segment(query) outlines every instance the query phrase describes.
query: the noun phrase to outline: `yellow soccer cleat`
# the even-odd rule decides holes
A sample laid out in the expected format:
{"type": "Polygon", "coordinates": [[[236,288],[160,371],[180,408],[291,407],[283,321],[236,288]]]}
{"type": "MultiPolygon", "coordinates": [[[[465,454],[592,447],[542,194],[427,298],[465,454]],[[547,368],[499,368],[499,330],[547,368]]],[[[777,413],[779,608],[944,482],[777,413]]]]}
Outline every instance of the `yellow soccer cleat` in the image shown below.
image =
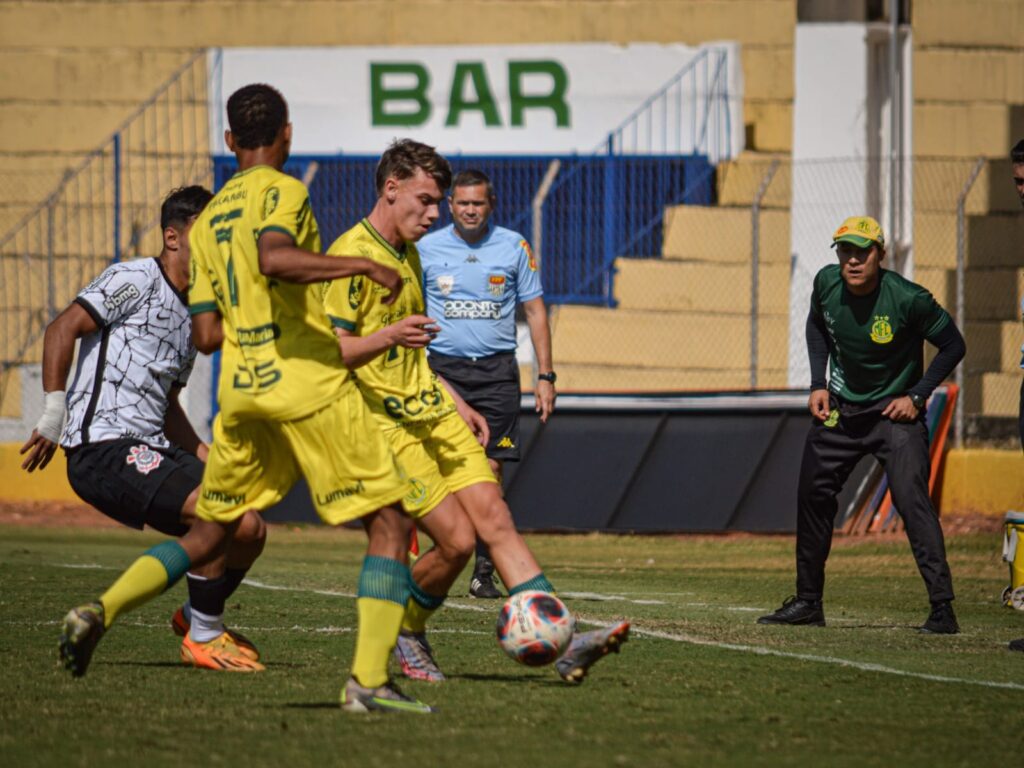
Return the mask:
{"type": "Polygon", "coordinates": [[[194,642],[189,634],[183,638],[180,653],[181,659],[184,664],[203,669],[209,669],[217,671],[250,673],[264,671],[265,667],[243,653],[241,649],[232,639],[227,631],[212,640],[204,643],[194,642]]]}

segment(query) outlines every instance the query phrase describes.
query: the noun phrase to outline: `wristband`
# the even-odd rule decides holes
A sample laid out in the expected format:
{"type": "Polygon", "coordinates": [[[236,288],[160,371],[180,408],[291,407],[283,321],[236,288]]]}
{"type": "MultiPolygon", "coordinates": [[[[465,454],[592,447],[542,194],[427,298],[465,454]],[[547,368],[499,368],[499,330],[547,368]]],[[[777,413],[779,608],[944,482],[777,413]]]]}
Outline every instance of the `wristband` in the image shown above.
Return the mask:
{"type": "Polygon", "coordinates": [[[44,392],[43,412],[35,428],[38,434],[53,443],[58,443],[62,432],[65,420],[65,391],[44,392]]]}

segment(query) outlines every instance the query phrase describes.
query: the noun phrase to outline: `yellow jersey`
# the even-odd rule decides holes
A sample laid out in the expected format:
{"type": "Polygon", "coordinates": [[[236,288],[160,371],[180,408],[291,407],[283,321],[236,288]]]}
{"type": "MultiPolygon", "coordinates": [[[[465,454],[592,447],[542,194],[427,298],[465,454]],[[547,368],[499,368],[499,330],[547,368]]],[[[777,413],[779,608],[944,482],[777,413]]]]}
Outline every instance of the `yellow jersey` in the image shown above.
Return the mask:
{"type": "MultiPolygon", "coordinates": [[[[360,275],[323,284],[323,302],[331,324],[360,336],[367,336],[410,315],[423,314],[422,270],[415,244],[406,243],[402,252],[396,251],[364,218],[360,223],[339,237],[326,252],[332,256],[362,256],[396,270],[403,279],[403,289],[392,305],[382,304],[385,288],[360,275]]],[[[455,402],[430,368],[425,349],[410,349],[396,345],[355,371],[353,375],[371,410],[384,426],[432,421],[456,410],[455,402]]]]}
{"type": "Polygon", "coordinates": [[[253,417],[287,422],[315,412],[342,394],[342,386],[348,376],[321,300],[319,284],[303,285],[270,279],[259,272],[257,241],[262,233],[275,230],[291,236],[298,247],[318,253],[321,247],[319,231],[303,183],[268,166],[256,166],[233,176],[200,214],[190,232],[191,272],[189,295],[191,315],[214,311],[222,316],[224,336],[217,398],[224,421],[230,425],[253,417]]]}

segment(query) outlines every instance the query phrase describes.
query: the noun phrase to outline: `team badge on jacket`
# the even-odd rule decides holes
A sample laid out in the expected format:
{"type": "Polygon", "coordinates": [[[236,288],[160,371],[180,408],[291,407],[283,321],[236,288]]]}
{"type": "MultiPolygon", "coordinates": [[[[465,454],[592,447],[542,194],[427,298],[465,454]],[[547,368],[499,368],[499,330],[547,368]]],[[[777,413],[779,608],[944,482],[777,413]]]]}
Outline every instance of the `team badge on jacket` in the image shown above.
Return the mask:
{"type": "Polygon", "coordinates": [[[436,283],[439,291],[442,296],[448,296],[453,291],[455,280],[454,275],[441,275],[436,278],[436,283]]]}
{"type": "Polygon", "coordinates": [[[880,344],[886,344],[892,341],[893,337],[893,333],[888,316],[876,316],[870,332],[870,337],[873,342],[880,344]]]}
{"type": "Polygon", "coordinates": [[[163,455],[146,445],[142,444],[137,446],[132,446],[126,460],[129,465],[134,465],[137,470],[143,474],[147,474],[158,467],[162,463],[163,455]]]}
{"type": "Polygon", "coordinates": [[[505,277],[502,275],[489,275],[489,290],[492,295],[496,297],[501,297],[505,291],[505,277]]]}

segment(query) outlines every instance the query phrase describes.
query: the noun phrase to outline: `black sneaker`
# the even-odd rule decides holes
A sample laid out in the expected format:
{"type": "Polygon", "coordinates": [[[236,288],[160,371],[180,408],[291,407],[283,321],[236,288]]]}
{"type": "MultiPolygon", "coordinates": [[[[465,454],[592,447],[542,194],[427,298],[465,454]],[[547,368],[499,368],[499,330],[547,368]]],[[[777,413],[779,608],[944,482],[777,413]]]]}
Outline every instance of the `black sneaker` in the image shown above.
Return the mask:
{"type": "Polygon", "coordinates": [[[821,601],[808,601],[792,596],[787,598],[779,609],[772,613],[761,617],[756,621],[760,624],[776,624],[822,626],[826,624],[821,601]]]}
{"type": "Polygon", "coordinates": [[[959,627],[950,601],[943,602],[933,603],[931,611],[925,623],[919,628],[919,632],[930,634],[959,634],[959,627]]]}
{"type": "Polygon", "coordinates": [[[1020,638],[1009,642],[1008,647],[1009,650],[1018,651],[1024,652],[1024,638],[1020,638]]]}
{"type": "Polygon", "coordinates": [[[502,597],[501,593],[496,587],[494,581],[494,567],[492,561],[478,556],[470,584],[469,595],[474,598],[483,599],[498,599],[502,597]]]}

